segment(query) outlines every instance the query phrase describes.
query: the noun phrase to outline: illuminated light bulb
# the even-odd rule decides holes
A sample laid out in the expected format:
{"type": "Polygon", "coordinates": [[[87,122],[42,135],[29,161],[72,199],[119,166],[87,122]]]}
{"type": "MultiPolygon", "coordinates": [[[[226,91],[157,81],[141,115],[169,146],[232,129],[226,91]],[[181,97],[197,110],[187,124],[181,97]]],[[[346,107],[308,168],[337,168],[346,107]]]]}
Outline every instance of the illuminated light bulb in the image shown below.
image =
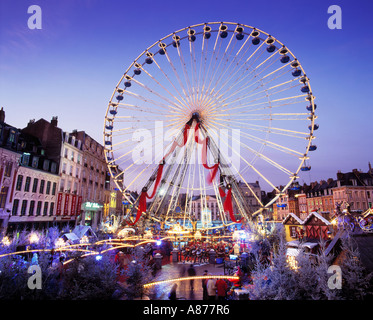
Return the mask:
{"type": "Polygon", "coordinates": [[[8,237],[6,235],[2,240],[2,244],[5,246],[9,246],[11,243],[8,237]]]}
{"type": "Polygon", "coordinates": [[[98,261],[102,260],[102,255],[98,255],[95,257],[96,261],[98,261]]]}
{"type": "Polygon", "coordinates": [[[62,238],[58,238],[58,239],[55,243],[55,247],[61,247],[65,246],[65,243],[63,239],[62,238]]]}
{"type": "Polygon", "coordinates": [[[31,234],[29,239],[30,243],[38,243],[39,241],[39,236],[35,233],[33,233],[31,234]]]}

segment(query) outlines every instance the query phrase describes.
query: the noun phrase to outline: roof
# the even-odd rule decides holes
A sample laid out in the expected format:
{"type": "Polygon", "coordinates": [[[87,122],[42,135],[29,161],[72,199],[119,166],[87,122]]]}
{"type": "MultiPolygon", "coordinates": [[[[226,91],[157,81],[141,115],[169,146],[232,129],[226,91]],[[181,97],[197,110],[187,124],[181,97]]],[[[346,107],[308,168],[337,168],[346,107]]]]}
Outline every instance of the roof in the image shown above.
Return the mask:
{"type": "Polygon", "coordinates": [[[69,240],[74,241],[79,240],[79,237],[74,233],[65,233],[67,234],[63,234],[62,237],[66,237],[69,240]]]}
{"type": "Polygon", "coordinates": [[[293,213],[289,213],[284,219],[282,223],[284,223],[282,224],[286,223],[287,220],[291,218],[289,217],[293,217],[299,224],[303,224],[305,222],[301,220],[297,215],[293,213]]]}
{"type": "Polygon", "coordinates": [[[93,235],[95,238],[96,236],[91,227],[87,226],[79,225],[77,225],[72,232],[73,233],[78,237],[81,238],[86,235],[88,236],[93,235]]]}
{"type": "Polygon", "coordinates": [[[320,213],[315,212],[311,212],[305,219],[303,222],[305,224],[307,223],[309,219],[311,219],[312,216],[314,216],[319,219],[327,225],[331,225],[331,222],[326,219],[319,214],[320,213]]]}

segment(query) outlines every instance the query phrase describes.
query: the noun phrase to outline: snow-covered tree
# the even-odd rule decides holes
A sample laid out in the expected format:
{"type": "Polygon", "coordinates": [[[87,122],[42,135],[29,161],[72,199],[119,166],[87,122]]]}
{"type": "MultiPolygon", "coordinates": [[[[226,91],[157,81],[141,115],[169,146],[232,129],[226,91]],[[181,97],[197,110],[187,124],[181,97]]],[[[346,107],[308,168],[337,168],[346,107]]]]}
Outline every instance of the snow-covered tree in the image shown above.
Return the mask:
{"type": "Polygon", "coordinates": [[[141,298],[148,291],[144,288],[144,284],[150,282],[152,278],[151,269],[148,265],[147,257],[143,248],[139,247],[135,247],[133,251],[127,270],[125,272],[127,279],[126,283],[127,285],[125,291],[127,298],[131,300],[137,298],[141,298]]]}
{"type": "Polygon", "coordinates": [[[342,273],[342,284],[341,293],[344,299],[351,300],[358,300],[362,299],[369,293],[370,281],[372,278],[372,274],[368,274],[362,264],[360,258],[360,254],[358,249],[351,236],[348,236],[342,240],[342,254],[341,265],[340,265],[342,273]]]}

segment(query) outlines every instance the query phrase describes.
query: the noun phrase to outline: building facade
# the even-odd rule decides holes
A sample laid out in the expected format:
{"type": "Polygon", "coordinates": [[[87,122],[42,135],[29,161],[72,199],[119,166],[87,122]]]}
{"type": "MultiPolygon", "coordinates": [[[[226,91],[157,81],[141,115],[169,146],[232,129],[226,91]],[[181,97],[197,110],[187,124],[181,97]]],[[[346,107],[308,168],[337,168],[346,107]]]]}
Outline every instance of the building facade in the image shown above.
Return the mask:
{"type": "Polygon", "coordinates": [[[104,218],[104,209],[110,202],[110,179],[108,175],[104,153],[104,147],[85,132],[75,130],[70,134],[82,142],[82,157],[83,165],[81,175],[81,191],[82,201],[80,221],[81,224],[88,225],[95,229],[100,225],[104,218]]]}

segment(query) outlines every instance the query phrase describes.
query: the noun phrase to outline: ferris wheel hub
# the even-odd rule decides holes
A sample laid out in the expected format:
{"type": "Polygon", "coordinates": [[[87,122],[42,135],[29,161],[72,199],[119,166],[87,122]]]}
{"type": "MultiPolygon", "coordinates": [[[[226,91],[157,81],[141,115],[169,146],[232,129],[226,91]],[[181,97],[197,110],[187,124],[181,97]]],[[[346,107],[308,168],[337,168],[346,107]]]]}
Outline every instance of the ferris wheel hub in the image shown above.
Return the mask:
{"type": "Polygon", "coordinates": [[[192,115],[191,119],[194,120],[196,120],[198,123],[201,119],[200,114],[199,112],[193,112],[192,115]]]}

